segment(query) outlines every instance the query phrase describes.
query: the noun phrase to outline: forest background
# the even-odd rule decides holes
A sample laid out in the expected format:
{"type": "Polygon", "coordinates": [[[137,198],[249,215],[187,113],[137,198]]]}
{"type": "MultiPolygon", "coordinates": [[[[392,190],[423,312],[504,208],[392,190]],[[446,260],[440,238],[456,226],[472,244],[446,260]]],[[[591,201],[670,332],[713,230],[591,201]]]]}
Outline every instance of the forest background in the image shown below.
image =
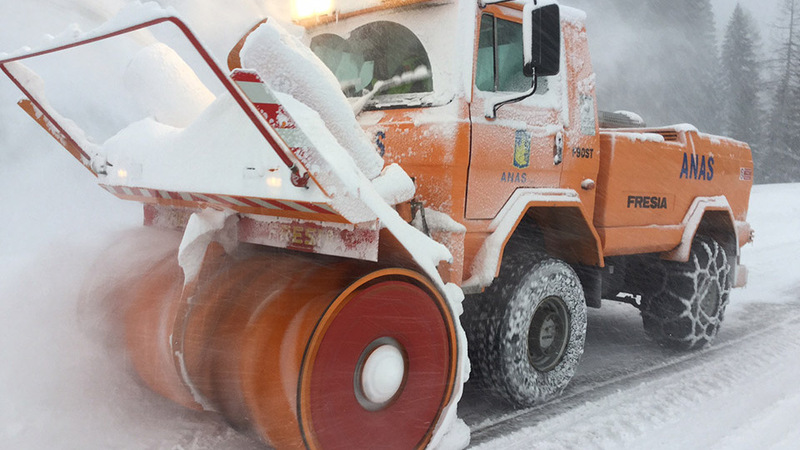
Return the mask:
{"type": "Polygon", "coordinates": [[[606,111],[631,111],[641,115],[650,127],[690,122],[704,132],[732,137],[750,144],[755,162],[756,183],[800,182],[800,0],[735,1],[727,0],[605,0],[572,0],[563,2],[588,11],[587,25],[597,79],[598,107],[606,111]]]}

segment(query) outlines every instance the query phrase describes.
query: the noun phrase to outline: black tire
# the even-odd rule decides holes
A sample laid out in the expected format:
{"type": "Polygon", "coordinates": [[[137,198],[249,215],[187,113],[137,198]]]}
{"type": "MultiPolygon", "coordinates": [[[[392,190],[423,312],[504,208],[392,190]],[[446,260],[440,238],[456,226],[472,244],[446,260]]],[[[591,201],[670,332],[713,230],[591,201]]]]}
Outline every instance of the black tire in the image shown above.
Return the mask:
{"type": "Polygon", "coordinates": [[[732,282],[731,264],[723,247],[713,239],[698,236],[692,244],[689,260],[684,263],[669,261],[660,261],[655,265],[651,266],[652,274],[643,298],[641,310],[644,328],[648,336],[663,346],[680,350],[692,350],[701,348],[709,344],[717,336],[729,298],[732,282]]]}
{"type": "Polygon", "coordinates": [[[564,262],[537,254],[519,254],[504,260],[504,271],[484,294],[466,303],[465,324],[469,341],[469,352],[473,377],[485,386],[510,402],[522,406],[530,406],[560,394],[573,377],[584,349],[586,326],[586,307],[582,287],[574,270],[564,262]]]}

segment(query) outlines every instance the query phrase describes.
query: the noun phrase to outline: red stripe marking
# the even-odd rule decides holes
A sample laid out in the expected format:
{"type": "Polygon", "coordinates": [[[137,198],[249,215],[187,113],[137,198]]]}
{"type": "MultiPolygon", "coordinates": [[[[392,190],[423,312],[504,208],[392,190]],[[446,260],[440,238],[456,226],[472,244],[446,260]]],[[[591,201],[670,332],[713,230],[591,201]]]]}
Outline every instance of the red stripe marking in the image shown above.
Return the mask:
{"type": "Polygon", "coordinates": [[[297,128],[296,123],[282,105],[278,104],[258,103],[254,103],[254,105],[258,111],[264,115],[270,125],[274,128],[297,128]]]}
{"type": "MultiPolygon", "coordinates": [[[[171,191],[163,191],[155,189],[132,187],[128,187],[132,194],[127,194],[123,186],[101,185],[100,186],[114,195],[148,197],[159,199],[187,201],[182,197],[187,196],[193,201],[200,203],[206,203],[210,200],[215,203],[227,206],[236,207],[243,206],[227,200],[218,194],[182,193],[171,191]]],[[[274,206],[285,211],[296,211],[303,212],[282,201],[274,199],[251,197],[227,196],[247,206],[266,210],[270,210],[255,202],[254,200],[258,200],[274,206]]],[[[301,206],[315,213],[327,215],[339,215],[325,207],[325,204],[312,203],[299,201],[290,201],[293,203],[301,206]]]]}
{"type": "Polygon", "coordinates": [[[230,203],[223,199],[215,195],[211,194],[205,194],[205,196],[214,201],[224,205],[229,205],[230,203]]]}
{"type": "MultiPolygon", "coordinates": [[[[227,205],[235,208],[236,207],[241,207],[242,205],[237,204],[224,198],[220,195],[208,194],[206,194],[206,196],[224,205],[227,205]]],[[[240,201],[240,198],[233,196],[226,196],[238,201],[240,201]]],[[[254,205],[257,206],[259,205],[254,205]]]]}
{"type": "Polygon", "coordinates": [[[263,207],[245,197],[233,197],[237,200],[249,206],[255,207],[258,208],[263,208],[263,207]]]}
{"type": "Polygon", "coordinates": [[[295,209],[284,203],[280,201],[269,199],[262,199],[263,201],[279,208],[286,211],[295,211],[295,209]]]}
{"type": "Polygon", "coordinates": [[[323,214],[329,214],[327,215],[333,214],[328,210],[320,207],[315,204],[309,203],[301,203],[301,205],[315,212],[323,214]]]}
{"type": "Polygon", "coordinates": [[[236,81],[250,82],[254,82],[261,83],[262,81],[259,75],[252,71],[240,69],[236,69],[231,73],[231,78],[236,81]]]}

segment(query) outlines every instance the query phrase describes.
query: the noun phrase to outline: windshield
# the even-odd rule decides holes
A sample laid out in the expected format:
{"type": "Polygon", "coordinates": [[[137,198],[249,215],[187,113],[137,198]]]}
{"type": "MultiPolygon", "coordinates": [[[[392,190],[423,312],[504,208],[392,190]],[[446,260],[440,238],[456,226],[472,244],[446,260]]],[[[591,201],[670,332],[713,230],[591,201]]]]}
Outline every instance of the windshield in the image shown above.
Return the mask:
{"type": "Polygon", "coordinates": [[[375,89],[374,95],[391,95],[428,93],[433,90],[430,61],[427,52],[418,38],[407,28],[397,23],[386,21],[379,21],[364,25],[354,30],[347,40],[335,34],[322,34],[312,38],[310,48],[326,65],[338,79],[346,96],[353,98],[365,96],[375,89]]]}

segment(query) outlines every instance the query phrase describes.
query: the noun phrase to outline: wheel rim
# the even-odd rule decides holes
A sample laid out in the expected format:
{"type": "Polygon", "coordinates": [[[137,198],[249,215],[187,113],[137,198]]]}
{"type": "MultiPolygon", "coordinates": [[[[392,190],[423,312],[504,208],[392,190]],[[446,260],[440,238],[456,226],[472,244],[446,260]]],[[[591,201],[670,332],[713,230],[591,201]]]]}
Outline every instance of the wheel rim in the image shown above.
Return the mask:
{"type": "Polygon", "coordinates": [[[388,407],[402,392],[407,375],[408,367],[408,358],[402,345],[396,339],[389,337],[383,337],[375,340],[363,351],[357,364],[354,379],[354,393],[360,405],[367,411],[379,411],[388,407]]]}
{"type": "Polygon", "coordinates": [[[546,372],[552,370],[562,361],[569,341],[570,318],[566,304],[561,297],[551,296],[543,300],[537,307],[532,317],[528,333],[528,356],[531,364],[537,371],[546,372]]]}
{"type": "Polygon", "coordinates": [[[397,278],[373,283],[335,302],[321,320],[306,354],[299,396],[303,434],[309,448],[373,448],[377,447],[410,448],[425,446],[451,394],[455,373],[456,352],[454,328],[451,316],[442,297],[416,284],[397,278]]]}

